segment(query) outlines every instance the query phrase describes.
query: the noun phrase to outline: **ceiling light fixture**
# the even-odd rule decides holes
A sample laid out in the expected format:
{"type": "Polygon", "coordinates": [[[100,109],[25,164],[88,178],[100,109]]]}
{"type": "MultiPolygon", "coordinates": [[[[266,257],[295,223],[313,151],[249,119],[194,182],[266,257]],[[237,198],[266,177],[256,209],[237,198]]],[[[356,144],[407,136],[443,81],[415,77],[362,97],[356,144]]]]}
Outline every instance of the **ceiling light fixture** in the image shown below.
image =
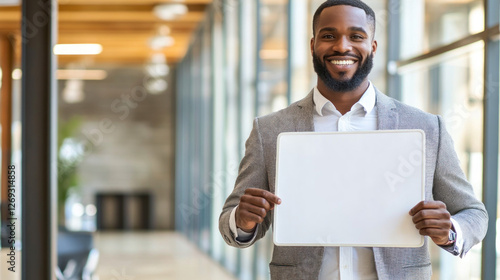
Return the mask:
{"type": "Polygon", "coordinates": [[[79,80],[102,80],[106,79],[108,73],[104,70],[98,70],[76,69],[60,69],[58,70],[57,71],[57,79],[60,80],[81,79],[79,80]]]}
{"type": "Polygon", "coordinates": [[[159,94],[163,92],[168,88],[168,84],[164,79],[160,78],[155,78],[147,81],[145,85],[149,93],[154,94],[159,94]]]}
{"type": "Polygon", "coordinates": [[[101,44],[57,44],[54,48],[53,50],[55,55],[96,55],[101,53],[103,49],[101,44]]]}
{"type": "Polygon", "coordinates": [[[166,25],[162,25],[158,27],[157,31],[159,35],[169,35],[171,33],[171,29],[166,25]]]}
{"type": "Polygon", "coordinates": [[[159,18],[163,20],[172,20],[187,13],[188,12],[188,8],[186,5],[182,4],[159,4],[161,5],[156,5],[153,10],[154,14],[159,18]]]}
{"type": "Polygon", "coordinates": [[[152,77],[156,78],[165,77],[168,75],[169,71],[170,70],[168,65],[167,64],[165,55],[162,53],[154,53],[151,57],[149,63],[145,65],[145,69],[147,74],[152,77]]]}
{"type": "MultiPolygon", "coordinates": [[[[57,69],[57,80],[69,80],[73,79],[86,80],[103,80],[107,78],[107,73],[105,70],[101,70],[95,69],[96,70],[78,69],[57,69]]],[[[12,73],[12,80],[21,80],[22,76],[22,72],[20,68],[15,68],[12,73]]]]}
{"type": "Polygon", "coordinates": [[[21,69],[17,68],[12,71],[12,79],[15,80],[21,80],[22,76],[22,72],[21,69]]]}
{"type": "Polygon", "coordinates": [[[21,1],[19,0],[3,0],[1,1],[0,2],[0,6],[17,6],[21,4],[21,1]]]}
{"type": "Polygon", "coordinates": [[[155,53],[153,54],[152,54],[150,59],[151,63],[159,64],[161,63],[165,64],[166,63],[166,59],[165,54],[161,53],[155,53]]]}
{"type": "Polygon", "coordinates": [[[74,79],[69,79],[71,80],[67,80],[64,88],[62,91],[62,96],[63,100],[67,103],[73,104],[74,103],[78,103],[84,100],[85,96],[85,94],[83,90],[84,85],[82,80],[74,79]]]}
{"type": "Polygon", "coordinates": [[[149,44],[150,48],[154,50],[160,50],[167,47],[174,45],[175,41],[172,37],[168,36],[160,35],[158,35],[151,38],[150,37],[149,44]]]}
{"type": "Polygon", "coordinates": [[[169,71],[170,70],[168,65],[164,64],[148,64],[150,65],[146,65],[145,68],[150,77],[164,77],[168,75],[169,71]]]}

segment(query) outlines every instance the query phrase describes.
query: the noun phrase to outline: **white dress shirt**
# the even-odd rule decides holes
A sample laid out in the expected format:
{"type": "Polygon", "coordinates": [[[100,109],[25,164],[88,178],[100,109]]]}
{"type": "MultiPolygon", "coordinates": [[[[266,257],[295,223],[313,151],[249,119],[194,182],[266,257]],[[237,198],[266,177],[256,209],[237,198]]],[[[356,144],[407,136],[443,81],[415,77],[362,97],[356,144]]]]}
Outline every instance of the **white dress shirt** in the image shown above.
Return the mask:
{"type": "MultiPolygon", "coordinates": [[[[322,95],[316,87],[314,88],[313,97],[315,108],[313,119],[315,132],[356,131],[377,130],[377,118],[376,96],[374,88],[370,81],[369,87],[358,101],[351,107],[350,111],[342,115],[330,101],[322,95]]],[[[343,280],[360,279],[367,280],[378,279],[374,260],[373,249],[370,247],[325,247],[321,269],[318,280],[335,280],[339,279],[343,280]]],[[[237,243],[243,243],[252,242],[255,237],[255,233],[247,233],[236,227],[235,214],[237,206],[231,211],[230,222],[230,228],[237,239],[237,243]]],[[[460,251],[462,250],[462,244],[460,228],[456,222],[452,220],[454,226],[457,233],[457,239],[456,243],[460,251]]]]}
{"type": "MultiPolygon", "coordinates": [[[[322,95],[315,86],[314,88],[313,99],[315,106],[315,112],[313,117],[315,130],[317,132],[352,131],[364,131],[377,129],[377,109],[375,105],[376,98],[374,89],[371,83],[368,88],[358,102],[351,107],[350,111],[342,115],[331,102],[322,95]]],[[[354,279],[378,279],[374,260],[373,249],[366,247],[325,247],[323,260],[318,280],[337,279],[347,280],[354,279]]]]}

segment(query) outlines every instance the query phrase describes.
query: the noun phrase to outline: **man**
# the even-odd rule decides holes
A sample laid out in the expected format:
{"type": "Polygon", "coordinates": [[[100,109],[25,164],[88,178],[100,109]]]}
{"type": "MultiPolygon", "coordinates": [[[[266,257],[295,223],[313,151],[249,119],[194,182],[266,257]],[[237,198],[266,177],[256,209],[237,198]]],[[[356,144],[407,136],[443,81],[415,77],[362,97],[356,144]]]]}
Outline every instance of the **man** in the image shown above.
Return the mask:
{"type": "Polygon", "coordinates": [[[274,246],[272,261],[270,265],[271,279],[431,279],[431,266],[427,244],[428,238],[448,252],[463,257],[470,248],[482,240],[486,232],[488,218],[483,204],[475,198],[472,188],[461,169],[450,137],[443,126],[441,118],[403,104],[380,93],[367,78],[373,64],[373,58],[377,49],[377,43],[374,39],[375,29],[375,15],[372,9],[360,0],[328,0],[318,8],[313,19],[313,37],[310,42],[315,71],[318,76],[317,87],[305,98],[278,112],[255,119],[253,129],[246,143],[246,153],[241,163],[234,190],[225,203],[219,222],[220,231],[228,244],[242,249],[262,238],[272,224],[273,208],[278,207],[281,201],[274,193],[275,176],[276,142],[279,133],[293,131],[337,131],[407,129],[423,129],[426,135],[426,154],[425,199],[408,211],[420,234],[426,236],[424,246],[417,248],[309,247],[286,247],[274,246]]]}

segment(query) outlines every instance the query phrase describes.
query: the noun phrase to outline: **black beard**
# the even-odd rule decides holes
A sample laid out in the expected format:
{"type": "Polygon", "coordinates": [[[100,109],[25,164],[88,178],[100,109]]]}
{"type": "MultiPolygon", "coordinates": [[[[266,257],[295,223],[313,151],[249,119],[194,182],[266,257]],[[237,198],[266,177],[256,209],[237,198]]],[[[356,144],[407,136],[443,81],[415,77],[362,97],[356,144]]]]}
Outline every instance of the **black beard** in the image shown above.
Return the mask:
{"type": "MultiPolygon", "coordinates": [[[[333,78],[328,71],[326,67],[326,63],[331,63],[326,60],[325,59],[322,63],[314,51],[313,54],[313,61],[314,69],[318,76],[328,88],[334,91],[339,92],[345,92],[352,91],[361,85],[370,72],[373,66],[373,52],[367,57],[365,62],[358,68],[351,79],[344,81],[333,78]]],[[[345,76],[345,72],[340,74],[345,76]]]]}

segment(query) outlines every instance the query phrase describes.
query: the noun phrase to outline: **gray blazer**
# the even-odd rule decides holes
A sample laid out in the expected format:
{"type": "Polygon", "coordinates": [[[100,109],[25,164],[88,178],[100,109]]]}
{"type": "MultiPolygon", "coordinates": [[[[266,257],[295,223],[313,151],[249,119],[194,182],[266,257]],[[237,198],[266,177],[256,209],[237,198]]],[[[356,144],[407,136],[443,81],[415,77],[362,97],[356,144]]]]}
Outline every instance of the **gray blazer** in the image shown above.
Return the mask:
{"type": "MultiPolygon", "coordinates": [[[[452,139],[445,129],[441,118],[409,106],[388,97],[376,90],[376,104],[378,112],[378,130],[413,129],[423,129],[426,135],[426,167],[425,192],[426,200],[436,200],[443,201],[454,219],[460,224],[463,234],[465,253],[483,239],[486,233],[488,216],[483,204],[475,196],[471,187],[459,165],[459,161],[455,152],[452,139]]],[[[272,210],[257,228],[256,238],[246,245],[237,242],[229,227],[229,219],[232,209],[238,205],[240,199],[246,188],[261,188],[275,193],[275,177],[276,143],[278,134],[282,132],[305,131],[314,131],[313,114],[314,106],[312,91],[308,96],[284,109],[266,116],[255,118],[253,129],[246,143],[246,153],[240,164],[239,171],[234,190],[227,199],[219,219],[219,229],[227,244],[240,248],[248,247],[265,235],[273,220],[272,210]]],[[[431,265],[426,236],[424,246],[417,248],[373,248],[376,268],[379,279],[431,279],[431,265]]],[[[274,246],[270,267],[271,279],[275,280],[282,279],[317,279],[322,262],[324,247],[292,247],[274,246]]]]}

